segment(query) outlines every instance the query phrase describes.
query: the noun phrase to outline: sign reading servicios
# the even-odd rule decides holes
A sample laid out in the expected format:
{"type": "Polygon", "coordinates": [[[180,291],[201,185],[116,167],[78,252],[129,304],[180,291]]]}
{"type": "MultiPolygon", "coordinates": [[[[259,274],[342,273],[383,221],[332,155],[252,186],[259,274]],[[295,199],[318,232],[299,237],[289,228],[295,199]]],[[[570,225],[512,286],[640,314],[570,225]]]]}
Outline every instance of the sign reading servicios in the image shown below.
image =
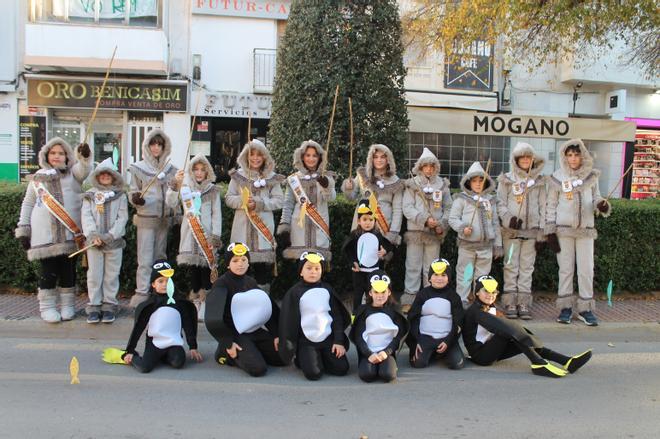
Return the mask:
{"type": "MultiPolygon", "coordinates": [[[[188,86],[185,81],[177,82],[170,81],[164,82],[146,82],[120,81],[112,80],[107,83],[100,100],[99,108],[151,111],[185,112],[187,108],[187,94],[188,86]]],[[[39,78],[28,78],[28,105],[38,107],[87,108],[94,108],[98,97],[101,92],[102,79],[39,78]]]]}

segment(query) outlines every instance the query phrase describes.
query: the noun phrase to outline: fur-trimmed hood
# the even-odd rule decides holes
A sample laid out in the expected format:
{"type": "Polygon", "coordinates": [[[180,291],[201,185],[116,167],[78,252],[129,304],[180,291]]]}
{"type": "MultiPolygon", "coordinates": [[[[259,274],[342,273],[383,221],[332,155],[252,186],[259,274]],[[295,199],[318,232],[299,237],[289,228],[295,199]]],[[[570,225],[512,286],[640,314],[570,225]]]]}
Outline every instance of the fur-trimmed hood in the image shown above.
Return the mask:
{"type": "Polygon", "coordinates": [[[416,162],[412,170],[412,174],[416,176],[422,174],[422,167],[426,165],[430,164],[435,166],[435,175],[438,175],[440,171],[440,163],[436,156],[427,148],[425,147],[422,153],[416,162]]]}
{"type": "Polygon", "coordinates": [[[326,153],[319,143],[312,140],[307,140],[302,143],[293,153],[293,165],[295,169],[303,174],[309,174],[317,172],[323,168],[323,164],[327,159],[326,153]],[[302,157],[304,153],[309,146],[315,148],[320,158],[317,167],[316,171],[310,171],[304,166],[302,157]]]}
{"type": "Polygon", "coordinates": [[[172,152],[172,145],[171,140],[162,129],[157,128],[150,131],[146,136],[142,144],[142,159],[154,168],[159,169],[172,152]],[[164,139],[164,143],[163,151],[159,159],[154,158],[150,150],[149,145],[151,141],[156,135],[160,135],[164,139]]]}
{"type": "Polygon", "coordinates": [[[397,175],[396,174],[396,165],[393,154],[387,146],[383,144],[372,144],[369,148],[366,161],[365,172],[368,179],[371,180],[373,176],[373,157],[376,152],[385,153],[389,167],[384,176],[385,178],[397,175]]]}
{"type": "Polygon", "coordinates": [[[529,156],[533,157],[533,161],[531,169],[529,173],[529,177],[536,180],[542,171],[546,161],[536,153],[532,145],[524,142],[518,142],[511,152],[510,157],[510,173],[513,180],[523,180],[527,179],[528,175],[527,171],[520,168],[516,161],[517,158],[525,156],[529,156]]]}
{"type": "Polygon", "coordinates": [[[566,176],[584,179],[593,171],[593,159],[586,147],[581,139],[571,139],[564,143],[561,147],[559,152],[561,169],[566,176]],[[579,146],[582,158],[582,166],[577,170],[572,170],[569,165],[565,154],[568,147],[574,145],[579,146]]]}
{"type": "Polygon", "coordinates": [[[257,150],[264,157],[263,171],[259,173],[259,176],[267,179],[273,176],[275,168],[275,162],[266,146],[260,141],[256,139],[253,139],[243,147],[243,148],[237,159],[237,164],[246,176],[250,174],[249,157],[250,150],[257,150]]]}
{"type": "Polygon", "coordinates": [[[47,157],[48,153],[53,146],[57,145],[61,145],[65,153],[67,158],[66,162],[66,166],[67,170],[71,170],[72,167],[77,163],[78,159],[74,150],[68,142],[63,139],[59,137],[54,137],[43,146],[41,148],[38,154],[38,161],[41,169],[55,169],[47,162],[47,157]]]}
{"type": "Polygon", "coordinates": [[[90,175],[89,180],[93,187],[101,191],[110,191],[119,192],[123,190],[124,186],[124,180],[120,173],[115,169],[111,158],[107,158],[96,166],[90,175]],[[111,185],[106,186],[99,183],[97,177],[103,172],[111,174],[114,180],[111,185]]]}
{"type": "Polygon", "coordinates": [[[210,185],[214,185],[216,180],[216,175],[211,164],[203,153],[199,153],[190,160],[185,171],[184,183],[193,190],[200,191],[200,192],[206,190],[210,185]],[[201,183],[197,183],[193,174],[193,166],[199,163],[202,164],[206,167],[207,176],[201,183]]]}
{"type": "MultiPolygon", "coordinates": [[[[478,195],[469,187],[469,180],[476,176],[484,176],[485,171],[479,162],[474,162],[470,167],[467,172],[462,178],[460,182],[460,187],[464,192],[470,196],[478,195]]],[[[495,189],[495,183],[490,175],[486,175],[486,179],[483,190],[480,195],[482,196],[494,191],[495,189]]]]}

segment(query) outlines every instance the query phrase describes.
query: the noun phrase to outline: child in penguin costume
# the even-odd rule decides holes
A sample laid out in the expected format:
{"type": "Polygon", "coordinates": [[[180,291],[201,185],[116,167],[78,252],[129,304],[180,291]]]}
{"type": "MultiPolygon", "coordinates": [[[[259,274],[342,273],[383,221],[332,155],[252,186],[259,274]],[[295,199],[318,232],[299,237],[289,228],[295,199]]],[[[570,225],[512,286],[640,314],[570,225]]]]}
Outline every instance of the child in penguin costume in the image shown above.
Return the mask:
{"type": "Polygon", "coordinates": [[[369,292],[371,288],[370,284],[371,274],[377,270],[383,270],[385,256],[394,250],[394,246],[377,230],[374,214],[370,208],[368,200],[361,200],[357,209],[357,227],[350,234],[343,245],[343,252],[351,263],[353,290],[353,310],[354,314],[362,302],[362,297],[369,292]]]}
{"type": "Polygon", "coordinates": [[[91,175],[92,188],[84,194],[81,214],[82,228],[88,242],[96,246],[87,250],[88,265],[87,282],[89,301],[86,310],[88,315],[87,322],[93,324],[100,322],[111,323],[115,320],[115,314],[118,303],[117,297],[123,249],[125,245],[125,227],[128,220],[128,203],[124,188],[124,180],[110,157],[99,164],[91,175]]]}
{"type": "Polygon", "coordinates": [[[442,358],[450,369],[461,369],[464,365],[464,356],[458,341],[464,314],[461,300],[453,288],[449,286],[449,277],[450,263],[445,259],[437,259],[431,263],[429,270],[429,286],[421,290],[417,295],[408,314],[408,320],[410,324],[410,332],[406,340],[410,353],[410,363],[412,367],[419,368],[427,367],[432,359],[442,358]]]}
{"type": "Polygon", "coordinates": [[[246,274],[250,264],[249,248],[244,243],[231,243],[226,250],[224,259],[229,269],[215,283],[209,295],[207,296],[205,322],[207,329],[219,343],[214,358],[217,363],[239,367],[252,376],[258,377],[266,374],[268,365],[277,366],[284,365],[278,354],[279,339],[278,334],[279,309],[266,292],[260,289],[255,279],[246,274]]]}
{"type": "Polygon", "coordinates": [[[485,171],[479,162],[474,162],[463,177],[460,183],[462,191],[456,195],[449,216],[449,225],[457,234],[458,259],[456,269],[457,292],[461,298],[465,309],[469,306],[469,296],[475,278],[490,273],[493,259],[500,259],[503,255],[502,239],[499,220],[496,207],[495,184],[493,180],[485,171]]]}
{"type": "Polygon", "coordinates": [[[197,350],[197,314],[195,306],[190,302],[182,298],[174,299],[174,285],[172,279],[174,271],[166,260],[161,259],[154,262],[150,279],[151,284],[150,293],[146,300],[139,304],[135,311],[135,323],[126,348],[121,357],[126,364],[131,364],[142,373],[150,373],[158,363],[164,362],[175,368],[182,368],[186,358],[183,346],[182,329],[185,333],[186,340],[190,349],[190,357],[198,362],[202,361],[202,356],[197,350]],[[141,357],[135,350],[138,342],[146,327],[147,333],[144,353],[141,357]]]}
{"type": "Polygon", "coordinates": [[[354,322],[349,335],[351,341],[355,344],[358,351],[358,375],[364,382],[372,382],[380,378],[385,382],[393,381],[397,376],[396,354],[402,346],[408,332],[408,323],[404,316],[396,310],[394,298],[390,289],[390,278],[384,271],[378,270],[370,273],[370,289],[365,304],[357,310],[354,322]]]}
{"type": "Polygon", "coordinates": [[[280,317],[280,356],[287,365],[296,356],[296,364],[303,372],[308,380],[319,380],[324,372],[334,375],[341,376],[348,374],[349,366],[346,354],[350,344],[344,332],[350,322],[350,316],[330,285],[322,281],[325,259],[322,254],[315,252],[302,252],[297,267],[302,279],[288,290],[282,301],[280,317]]]}
{"type": "Polygon", "coordinates": [[[577,356],[569,357],[561,354],[544,347],[540,340],[536,337],[526,328],[514,321],[499,317],[493,304],[498,293],[498,282],[490,276],[481,276],[477,281],[477,292],[474,302],[466,311],[463,330],[463,340],[473,362],[479,365],[488,366],[495,362],[515,356],[522,353],[530,359],[532,372],[536,375],[559,378],[575,372],[588,362],[592,355],[591,349],[577,356]],[[549,361],[557,362],[561,367],[556,366],[549,361]]]}

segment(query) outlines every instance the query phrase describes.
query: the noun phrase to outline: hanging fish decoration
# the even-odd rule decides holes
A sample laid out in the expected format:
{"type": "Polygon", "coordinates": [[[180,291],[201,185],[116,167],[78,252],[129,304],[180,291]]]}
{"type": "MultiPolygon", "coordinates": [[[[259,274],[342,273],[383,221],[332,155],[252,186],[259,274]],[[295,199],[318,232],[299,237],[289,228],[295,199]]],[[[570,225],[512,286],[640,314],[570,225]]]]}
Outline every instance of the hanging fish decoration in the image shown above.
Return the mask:
{"type": "Polygon", "coordinates": [[[613,307],[612,299],[613,287],[613,282],[614,281],[610,280],[607,287],[606,296],[607,294],[608,305],[611,307],[613,307]]]}
{"type": "Polygon", "coordinates": [[[176,303],[173,297],[175,289],[174,284],[171,277],[167,280],[166,292],[168,297],[167,304],[174,304],[176,303]]]}
{"type": "Polygon", "coordinates": [[[465,268],[464,272],[463,281],[465,286],[469,286],[471,284],[474,272],[474,267],[472,262],[468,262],[468,263],[465,268]]]}
{"type": "Polygon", "coordinates": [[[201,214],[201,204],[202,206],[201,195],[198,193],[193,193],[193,206],[194,214],[198,216],[201,214]]]}
{"type": "Polygon", "coordinates": [[[113,149],[112,161],[114,166],[114,170],[118,170],[119,156],[119,150],[116,145],[113,149]]]}
{"type": "Polygon", "coordinates": [[[511,261],[513,255],[514,247],[515,244],[512,242],[509,248],[506,263],[506,265],[508,265],[512,262],[511,261]]]}

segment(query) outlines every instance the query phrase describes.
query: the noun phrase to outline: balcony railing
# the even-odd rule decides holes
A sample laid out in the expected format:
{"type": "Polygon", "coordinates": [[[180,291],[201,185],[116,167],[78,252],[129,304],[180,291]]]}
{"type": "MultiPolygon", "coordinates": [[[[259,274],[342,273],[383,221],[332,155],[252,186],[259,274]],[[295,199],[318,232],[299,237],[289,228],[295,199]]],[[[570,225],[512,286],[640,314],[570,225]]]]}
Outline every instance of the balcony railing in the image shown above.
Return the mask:
{"type": "Polygon", "coordinates": [[[253,52],[253,93],[272,93],[275,74],[276,62],[276,49],[271,49],[255,48],[253,52]]]}

